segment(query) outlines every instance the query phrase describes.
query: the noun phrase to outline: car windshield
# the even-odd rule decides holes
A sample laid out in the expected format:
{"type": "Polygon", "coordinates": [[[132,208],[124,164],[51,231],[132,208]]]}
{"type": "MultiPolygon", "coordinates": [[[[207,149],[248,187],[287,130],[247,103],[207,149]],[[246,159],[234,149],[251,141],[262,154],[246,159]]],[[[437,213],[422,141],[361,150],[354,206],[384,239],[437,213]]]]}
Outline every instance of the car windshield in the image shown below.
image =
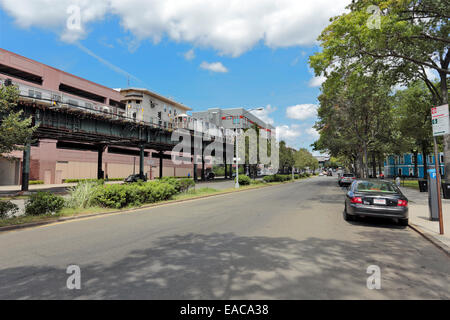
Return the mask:
{"type": "Polygon", "coordinates": [[[393,193],[397,193],[397,189],[396,189],[395,185],[389,182],[377,181],[364,181],[358,183],[355,189],[358,192],[374,192],[393,193]]]}

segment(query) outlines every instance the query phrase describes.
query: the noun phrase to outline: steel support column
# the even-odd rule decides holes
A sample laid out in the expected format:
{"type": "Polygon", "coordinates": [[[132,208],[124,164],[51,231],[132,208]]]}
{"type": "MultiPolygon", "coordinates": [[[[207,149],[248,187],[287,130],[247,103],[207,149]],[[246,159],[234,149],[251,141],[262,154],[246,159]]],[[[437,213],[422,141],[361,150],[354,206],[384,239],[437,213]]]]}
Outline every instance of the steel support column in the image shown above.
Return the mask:
{"type": "Polygon", "coordinates": [[[198,175],[197,173],[198,167],[196,162],[194,162],[193,167],[193,177],[195,182],[199,181],[198,180],[198,175]]]}
{"type": "Polygon", "coordinates": [[[144,167],[145,151],[143,146],[140,146],[140,160],[139,165],[140,163],[139,171],[139,175],[141,179],[144,177],[144,167]]]}
{"type": "Polygon", "coordinates": [[[104,179],[104,171],[102,170],[103,152],[105,151],[106,145],[98,145],[98,160],[97,177],[99,179],[104,179]]]}
{"type": "Polygon", "coordinates": [[[159,157],[160,155],[159,162],[159,179],[162,179],[163,175],[163,152],[159,152],[159,157]]]}
{"type": "Polygon", "coordinates": [[[202,156],[202,160],[201,175],[201,180],[204,181],[206,180],[205,171],[205,160],[203,154],[202,156]]]}
{"type": "Polygon", "coordinates": [[[27,142],[24,148],[23,154],[22,169],[22,181],[21,190],[24,191],[28,191],[29,189],[29,184],[30,164],[30,156],[31,146],[30,142],[27,142]]]}
{"type": "Polygon", "coordinates": [[[226,161],[224,167],[225,173],[224,171],[225,179],[229,178],[228,177],[228,173],[226,161]]]}

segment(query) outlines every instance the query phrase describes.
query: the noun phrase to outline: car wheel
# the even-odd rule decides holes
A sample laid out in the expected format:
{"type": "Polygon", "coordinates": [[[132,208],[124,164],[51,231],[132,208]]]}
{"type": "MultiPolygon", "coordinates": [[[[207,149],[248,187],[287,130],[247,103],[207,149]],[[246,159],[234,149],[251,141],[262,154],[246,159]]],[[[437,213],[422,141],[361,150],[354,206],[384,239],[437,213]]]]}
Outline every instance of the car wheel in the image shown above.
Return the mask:
{"type": "Polygon", "coordinates": [[[344,215],[344,220],[346,221],[350,221],[354,220],[352,215],[349,215],[347,212],[347,205],[345,202],[344,215]]]}
{"type": "Polygon", "coordinates": [[[408,226],[409,220],[410,219],[399,219],[398,222],[399,225],[402,226],[408,226]]]}

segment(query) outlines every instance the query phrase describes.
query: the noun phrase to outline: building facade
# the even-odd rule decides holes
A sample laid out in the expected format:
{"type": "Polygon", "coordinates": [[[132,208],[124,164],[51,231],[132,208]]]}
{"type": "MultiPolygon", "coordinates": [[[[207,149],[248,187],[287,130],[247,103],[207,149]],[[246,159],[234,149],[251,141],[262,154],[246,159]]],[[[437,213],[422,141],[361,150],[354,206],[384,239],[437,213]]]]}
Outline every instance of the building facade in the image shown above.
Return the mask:
{"type": "Polygon", "coordinates": [[[253,114],[242,108],[233,108],[227,109],[215,108],[211,108],[205,111],[194,112],[192,113],[193,117],[202,120],[207,121],[214,124],[219,127],[222,127],[228,129],[246,129],[250,128],[254,125],[258,126],[260,130],[260,133],[266,133],[268,137],[275,136],[275,128],[271,125],[263,121],[253,114]]]}
{"type": "Polygon", "coordinates": [[[146,89],[136,88],[127,88],[125,89],[120,89],[120,93],[123,97],[121,102],[126,105],[126,116],[141,121],[152,124],[158,125],[163,128],[173,128],[174,122],[177,116],[182,114],[186,114],[191,108],[146,89]]]}
{"type": "MultiPolygon", "coordinates": [[[[399,176],[410,177],[414,177],[414,170],[415,164],[414,154],[408,153],[410,154],[404,154],[399,156],[395,155],[391,155],[387,157],[384,163],[384,174],[389,177],[399,176]]],[[[424,159],[426,162],[428,169],[431,169],[435,167],[435,159],[434,155],[428,155],[426,160],[422,154],[417,154],[417,178],[424,178],[425,174],[423,173],[425,172],[424,159]]],[[[441,152],[438,157],[440,172],[442,176],[444,173],[444,156],[441,152]]]]}

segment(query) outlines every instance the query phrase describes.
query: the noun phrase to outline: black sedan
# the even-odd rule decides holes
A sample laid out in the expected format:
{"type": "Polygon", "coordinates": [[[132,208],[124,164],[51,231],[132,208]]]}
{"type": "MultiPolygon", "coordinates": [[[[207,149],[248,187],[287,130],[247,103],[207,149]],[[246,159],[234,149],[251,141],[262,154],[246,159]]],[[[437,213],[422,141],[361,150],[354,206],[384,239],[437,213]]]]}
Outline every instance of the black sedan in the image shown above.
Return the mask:
{"type": "Polygon", "coordinates": [[[408,212],[408,199],[402,193],[396,185],[389,181],[375,180],[356,180],[351,185],[346,195],[344,217],[347,221],[352,220],[357,216],[364,217],[377,217],[397,219],[399,224],[403,226],[407,226],[409,217],[408,212]]]}

